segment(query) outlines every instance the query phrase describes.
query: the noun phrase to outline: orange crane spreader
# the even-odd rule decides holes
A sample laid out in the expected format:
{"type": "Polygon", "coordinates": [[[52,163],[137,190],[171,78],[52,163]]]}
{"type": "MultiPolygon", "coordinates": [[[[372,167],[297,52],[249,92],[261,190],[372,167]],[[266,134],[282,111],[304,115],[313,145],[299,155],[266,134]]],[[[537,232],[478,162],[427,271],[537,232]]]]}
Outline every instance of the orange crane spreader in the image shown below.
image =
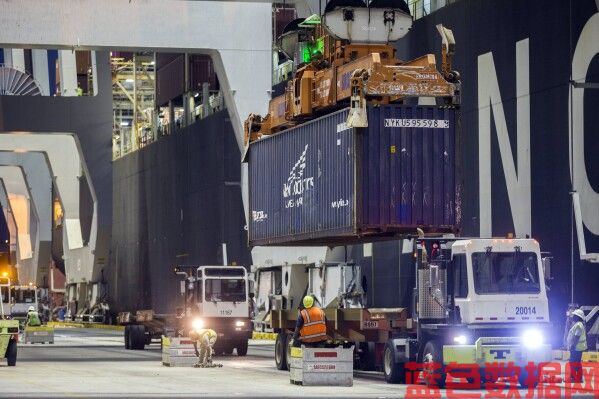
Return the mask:
{"type": "Polygon", "coordinates": [[[385,9],[342,7],[325,13],[323,17],[324,27],[315,15],[302,22],[295,22],[277,41],[284,54],[293,54],[299,48],[306,55],[286,87],[284,95],[271,99],[266,117],[251,113],[244,123],[246,145],[262,136],[272,134],[343,107],[350,107],[347,123],[348,127],[367,127],[366,104],[381,104],[398,103],[409,97],[439,97],[445,105],[454,106],[459,104],[460,82],[459,73],[452,70],[452,59],[455,49],[455,42],[452,31],[440,25],[436,26],[442,38],[442,71],[437,70],[435,54],[427,54],[411,61],[403,61],[396,58],[396,49],[387,42],[405,34],[411,25],[411,16],[401,9],[385,9]],[[380,38],[371,32],[382,34],[384,43],[376,43],[380,38]],[[364,31],[368,32],[368,36],[358,37],[364,31]],[[382,23],[376,25],[377,15],[382,23]]]}

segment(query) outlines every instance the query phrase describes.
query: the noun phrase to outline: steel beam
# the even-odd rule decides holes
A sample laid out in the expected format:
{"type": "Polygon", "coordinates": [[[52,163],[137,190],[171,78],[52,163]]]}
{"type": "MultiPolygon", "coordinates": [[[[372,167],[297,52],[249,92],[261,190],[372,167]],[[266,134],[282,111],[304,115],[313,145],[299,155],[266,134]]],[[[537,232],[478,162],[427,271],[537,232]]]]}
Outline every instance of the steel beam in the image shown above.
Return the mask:
{"type": "Polygon", "coordinates": [[[64,212],[63,244],[64,248],[65,268],[68,279],[67,283],[72,283],[96,281],[99,277],[95,253],[97,236],[97,201],[95,191],[76,136],[69,133],[41,133],[31,134],[20,132],[18,133],[6,133],[0,134],[0,151],[21,153],[32,152],[40,152],[45,154],[49,169],[58,193],[64,212]],[[79,211],[80,207],[80,180],[81,176],[86,176],[93,203],[93,212],[88,242],[84,244],[79,211]]]}
{"type": "MultiPolygon", "coordinates": [[[[9,165],[22,168],[29,189],[31,194],[32,202],[35,207],[35,212],[38,216],[39,221],[37,225],[38,238],[35,244],[37,260],[35,267],[37,271],[34,281],[37,286],[41,286],[45,283],[48,283],[48,274],[51,261],[52,219],[53,200],[52,197],[52,181],[44,154],[38,153],[20,153],[0,152],[0,165],[9,165]]],[[[16,234],[12,239],[16,244],[16,234]]]]}
{"type": "Polygon", "coordinates": [[[0,175],[1,185],[7,200],[6,205],[15,221],[17,233],[16,235],[17,241],[17,271],[20,284],[25,284],[37,282],[37,260],[39,237],[39,218],[22,168],[18,166],[4,166],[0,165],[0,175]]]}
{"type": "Polygon", "coordinates": [[[49,81],[49,75],[48,54],[46,50],[33,49],[32,52],[32,63],[33,75],[34,79],[38,82],[41,88],[42,95],[48,96],[50,92],[49,81]]]}
{"type": "Polygon", "coordinates": [[[177,0],[166,2],[162,0],[104,0],[100,2],[92,0],[4,0],[0,17],[0,47],[33,48],[52,48],[74,50],[91,50],[104,49],[134,51],[157,51],[203,53],[212,57],[239,146],[243,148],[243,120],[251,113],[263,114],[267,112],[271,86],[272,18],[270,3],[254,3],[219,1],[204,2],[177,0]]]}

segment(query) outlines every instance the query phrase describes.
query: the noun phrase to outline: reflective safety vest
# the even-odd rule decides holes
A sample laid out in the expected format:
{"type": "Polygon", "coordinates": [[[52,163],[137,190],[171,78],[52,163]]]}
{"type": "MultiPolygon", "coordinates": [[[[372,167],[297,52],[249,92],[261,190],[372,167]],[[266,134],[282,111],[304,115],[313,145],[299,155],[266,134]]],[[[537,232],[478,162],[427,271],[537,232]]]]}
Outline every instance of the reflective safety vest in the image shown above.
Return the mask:
{"type": "Polygon", "coordinates": [[[300,339],[302,342],[309,343],[319,342],[327,340],[327,336],[326,321],[324,311],[317,307],[312,307],[308,309],[302,309],[300,312],[304,323],[300,331],[300,339]]]}
{"type": "Polygon", "coordinates": [[[575,350],[581,352],[587,350],[586,329],[582,321],[578,321],[572,325],[569,331],[567,341],[570,349],[576,341],[575,350]]]}
{"type": "Polygon", "coordinates": [[[197,330],[192,330],[190,333],[190,337],[192,341],[198,342],[201,344],[205,343],[204,342],[204,338],[207,337],[209,342],[209,344],[213,345],[216,341],[218,334],[213,330],[208,328],[205,328],[197,330]]]}
{"type": "Polygon", "coordinates": [[[27,315],[27,325],[30,326],[41,326],[41,323],[38,312],[34,311],[30,311],[27,315]]]}

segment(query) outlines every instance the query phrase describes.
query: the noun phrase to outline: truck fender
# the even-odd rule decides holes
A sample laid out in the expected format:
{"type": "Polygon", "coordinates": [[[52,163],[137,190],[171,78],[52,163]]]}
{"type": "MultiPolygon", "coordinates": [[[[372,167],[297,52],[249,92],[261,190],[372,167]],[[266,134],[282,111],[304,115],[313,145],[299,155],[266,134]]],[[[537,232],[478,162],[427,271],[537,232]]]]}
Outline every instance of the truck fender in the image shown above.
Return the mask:
{"type": "Polygon", "coordinates": [[[410,351],[410,340],[405,338],[391,338],[388,342],[394,350],[394,359],[396,363],[406,363],[410,361],[413,357],[410,351]]]}

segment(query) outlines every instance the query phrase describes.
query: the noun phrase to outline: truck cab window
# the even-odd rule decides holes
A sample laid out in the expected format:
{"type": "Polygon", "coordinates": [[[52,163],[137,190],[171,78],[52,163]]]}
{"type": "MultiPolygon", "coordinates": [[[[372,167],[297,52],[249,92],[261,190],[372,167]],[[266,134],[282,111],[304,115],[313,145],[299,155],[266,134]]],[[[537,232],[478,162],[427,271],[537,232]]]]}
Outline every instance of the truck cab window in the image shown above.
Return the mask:
{"type": "Polygon", "coordinates": [[[468,284],[466,262],[466,254],[458,254],[453,256],[455,277],[454,278],[454,294],[455,298],[466,298],[468,294],[468,284]]]}
{"type": "Polygon", "coordinates": [[[208,278],[206,281],[206,301],[213,302],[245,302],[246,298],[245,279],[212,279],[208,278]]]}
{"type": "Polygon", "coordinates": [[[477,294],[514,294],[523,293],[532,294],[540,292],[539,273],[538,268],[537,257],[534,252],[482,252],[473,254],[472,259],[475,290],[477,294]]]}

